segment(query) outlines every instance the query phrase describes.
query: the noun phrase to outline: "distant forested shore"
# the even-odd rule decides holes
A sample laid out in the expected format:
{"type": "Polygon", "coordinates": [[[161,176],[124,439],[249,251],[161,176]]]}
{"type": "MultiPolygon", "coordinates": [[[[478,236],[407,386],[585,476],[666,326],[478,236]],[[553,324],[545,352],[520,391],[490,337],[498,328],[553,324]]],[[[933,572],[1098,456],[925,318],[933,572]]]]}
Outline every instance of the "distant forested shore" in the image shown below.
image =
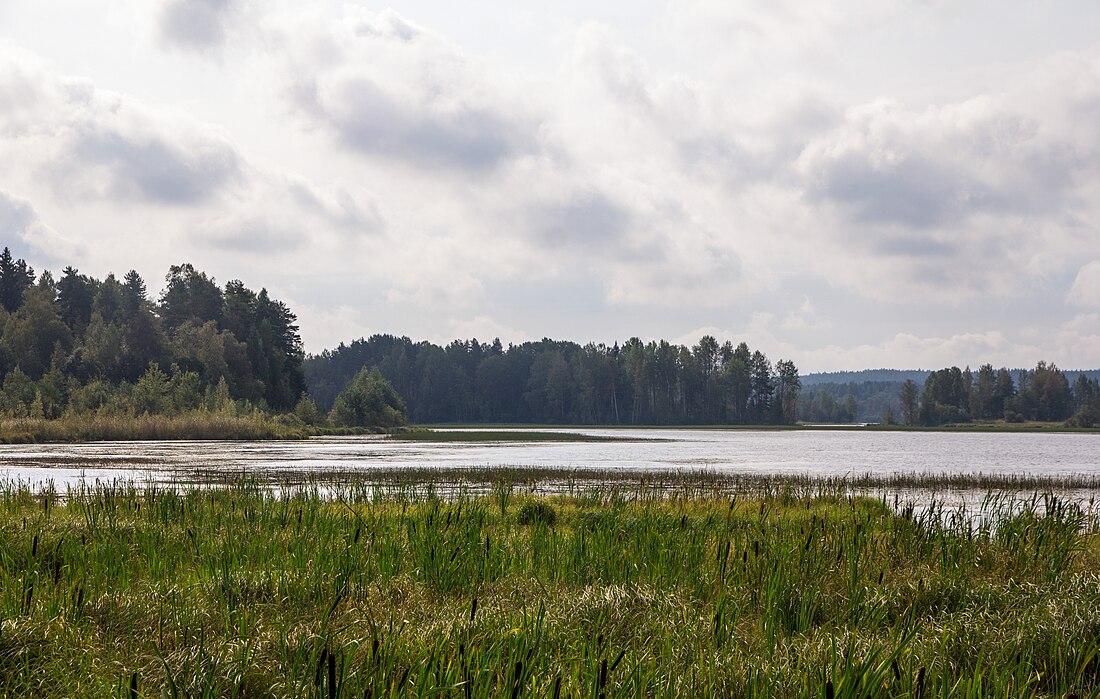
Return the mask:
{"type": "Polygon", "coordinates": [[[860,372],[838,372],[805,376],[798,407],[799,421],[836,423],[877,422],[915,426],[935,426],[960,423],[1003,421],[1008,423],[1037,422],[1065,423],[1070,427],[1096,427],[1100,421],[1100,370],[1066,371],[1040,360],[1033,369],[996,369],[990,364],[981,365],[976,372],[968,368],[949,367],[935,371],[877,369],[860,372]]]}
{"type": "Polygon", "coordinates": [[[771,361],[763,351],[705,335],[693,346],[633,338],[609,345],[546,339],[505,346],[499,341],[456,340],[445,346],[391,335],[375,335],[306,357],[294,312],[262,288],[257,293],[237,279],[222,285],[187,263],[169,267],[162,294],[151,299],[139,272],[96,279],[67,266],[59,276],[34,270],[4,247],[0,263],[0,441],[168,438],[295,438],[332,430],[393,429],[412,423],[490,423],[612,425],[792,425],[798,422],[876,422],[931,426],[975,420],[1038,420],[1093,427],[1100,419],[1100,392],[1095,375],[1070,379],[1055,366],[1040,362],[1034,370],[946,369],[931,373],[876,370],[831,376],[875,378],[845,383],[801,376],[792,360],[771,361]]]}
{"type": "Polygon", "coordinates": [[[477,340],[456,340],[444,346],[379,333],[305,359],[304,368],[309,393],[322,410],[327,409],[348,379],[364,367],[376,368],[404,399],[411,423],[509,423],[623,425],[720,424],[794,424],[800,386],[797,367],[789,359],[773,363],[762,351],[705,336],[692,348],[663,341],[643,342],[636,338],[612,345],[551,340],[504,345],[498,340],[483,344],[477,340]]]}
{"type": "Polygon", "coordinates": [[[580,344],[549,339],[508,345],[458,339],[445,346],[380,333],[307,358],[303,366],[310,396],[325,410],[353,373],[369,366],[387,379],[404,399],[413,423],[487,423],[612,425],[786,425],[798,423],[877,423],[900,426],[929,427],[972,422],[1030,422],[1063,423],[1067,427],[1093,427],[1100,423],[1100,371],[1066,372],[1041,360],[1034,369],[994,369],[989,363],[974,371],[952,367],[936,371],[879,369],[800,376],[793,362],[781,360],[773,365],[763,352],[705,336],[693,347],[633,338],[621,344],[580,344]]]}

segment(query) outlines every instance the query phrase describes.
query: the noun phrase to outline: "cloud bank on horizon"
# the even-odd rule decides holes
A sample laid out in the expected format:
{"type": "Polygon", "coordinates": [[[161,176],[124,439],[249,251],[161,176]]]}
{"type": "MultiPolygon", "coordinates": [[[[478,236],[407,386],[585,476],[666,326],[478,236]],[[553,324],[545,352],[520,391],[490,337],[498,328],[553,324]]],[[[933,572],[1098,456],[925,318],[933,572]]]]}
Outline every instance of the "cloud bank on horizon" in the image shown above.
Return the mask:
{"type": "Polygon", "coordinates": [[[545,6],[523,2],[490,9],[416,0],[386,7],[366,3],[227,0],[5,0],[0,3],[0,237],[38,269],[73,265],[96,276],[137,268],[153,287],[169,265],[188,260],[218,278],[266,286],[298,313],[307,349],[314,351],[378,331],[444,342],[459,336],[514,341],[543,337],[611,342],[634,336],[695,342],[703,332],[760,347],[772,357],[791,357],[803,371],[989,363],[1023,367],[1043,358],[1068,368],[1100,367],[1100,94],[1100,6],[1081,1],[991,3],[977,0],[801,3],[752,0],[545,6]]]}

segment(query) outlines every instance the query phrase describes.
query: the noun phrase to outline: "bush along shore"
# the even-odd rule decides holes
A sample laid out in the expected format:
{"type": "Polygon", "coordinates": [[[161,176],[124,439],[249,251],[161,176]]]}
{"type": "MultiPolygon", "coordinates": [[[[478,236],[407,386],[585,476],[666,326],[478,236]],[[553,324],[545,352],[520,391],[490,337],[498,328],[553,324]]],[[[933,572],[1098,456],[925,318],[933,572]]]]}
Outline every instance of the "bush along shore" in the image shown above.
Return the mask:
{"type": "Polygon", "coordinates": [[[55,443],[101,441],[206,440],[294,440],[317,436],[347,436],[384,435],[397,440],[423,442],[483,442],[506,441],[535,442],[588,442],[631,441],[626,438],[553,431],[443,431],[395,427],[318,424],[307,424],[292,414],[272,416],[258,411],[240,414],[213,413],[204,411],[193,411],[188,413],[173,415],[73,415],[53,419],[31,418],[0,418],[0,444],[55,443]]]}
{"type": "Polygon", "coordinates": [[[894,697],[1091,696],[1100,691],[1100,543],[1088,515],[1051,497],[1022,503],[990,499],[972,519],[935,509],[897,512],[871,499],[783,494],[754,500],[650,496],[598,485],[566,497],[532,497],[499,482],[488,495],[404,498],[363,485],[276,493],[249,485],[180,491],[115,485],[56,494],[9,485],[0,492],[0,696],[98,697],[687,696],[894,697]]]}
{"type": "Polygon", "coordinates": [[[239,440],[302,439],[315,432],[311,427],[260,414],[234,415],[194,412],[180,415],[100,416],[94,415],[65,417],[56,419],[12,418],[0,420],[0,443],[31,443],[99,441],[174,440],[239,440]]]}

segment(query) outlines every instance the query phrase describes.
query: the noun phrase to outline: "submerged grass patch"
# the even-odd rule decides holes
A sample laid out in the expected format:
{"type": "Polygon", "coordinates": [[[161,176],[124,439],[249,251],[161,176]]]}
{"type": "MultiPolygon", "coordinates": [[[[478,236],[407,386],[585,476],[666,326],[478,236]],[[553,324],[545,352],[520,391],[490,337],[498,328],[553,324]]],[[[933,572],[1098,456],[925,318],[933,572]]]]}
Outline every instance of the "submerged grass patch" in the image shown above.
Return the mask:
{"type": "Polygon", "coordinates": [[[549,431],[499,430],[440,430],[416,428],[396,431],[391,435],[391,439],[422,442],[554,442],[597,442],[620,441],[640,441],[635,439],[621,439],[611,436],[549,431]]]}
{"type": "Polygon", "coordinates": [[[1022,502],[991,498],[976,518],[931,509],[894,511],[878,500],[784,490],[752,499],[661,494],[592,484],[569,495],[535,496],[500,480],[486,495],[406,496],[364,485],[342,487],[333,495],[309,487],[280,495],[248,484],[189,490],[117,486],[86,488],[61,496],[10,485],[0,492],[0,696],[285,697],[474,696],[1062,696],[1100,693],[1100,546],[1094,522],[1077,507],[1048,496],[1022,502]]]}

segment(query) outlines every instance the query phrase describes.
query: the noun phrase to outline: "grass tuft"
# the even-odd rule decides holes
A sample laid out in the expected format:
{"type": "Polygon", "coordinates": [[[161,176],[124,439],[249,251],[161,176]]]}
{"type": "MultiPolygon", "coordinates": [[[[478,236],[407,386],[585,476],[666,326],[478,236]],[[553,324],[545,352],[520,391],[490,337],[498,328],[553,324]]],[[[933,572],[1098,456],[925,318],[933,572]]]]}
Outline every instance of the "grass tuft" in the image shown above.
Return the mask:
{"type": "Polygon", "coordinates": [[[535,500],[523,504],[519,509],[516,515],[517,522],[522,525],[528,525],[539,524],[549,526],[553,526],[557,520],[557,513],[553,506],[547,502],[540,500],[535,500]]]}

